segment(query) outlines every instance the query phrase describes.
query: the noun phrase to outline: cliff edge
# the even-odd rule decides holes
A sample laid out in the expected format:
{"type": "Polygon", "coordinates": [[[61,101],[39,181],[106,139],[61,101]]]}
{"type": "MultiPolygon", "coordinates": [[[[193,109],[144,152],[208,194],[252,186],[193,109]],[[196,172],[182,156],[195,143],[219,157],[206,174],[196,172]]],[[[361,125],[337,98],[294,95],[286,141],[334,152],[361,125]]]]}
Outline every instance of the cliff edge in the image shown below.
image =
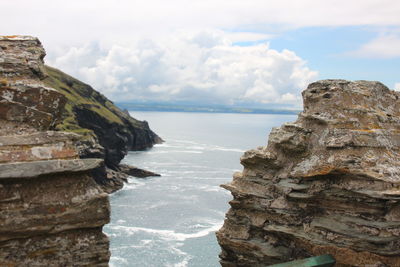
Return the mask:
{"type": "Polygon", "coordinates": [[[233,198],[223,226],[216,234],[222,250],[220,256],[222,266],[263,266],[323,254],[331,254],[337,259],[337,266],[400,266],[400,108],[399,93],[390,90],[379,82],[334,80],[324,80],[310,84],[303,93],[304,109],[295,122],[286,124],[271,131],[267,146],[245,152],[241,159],[244,170],[235,174],[232,182],[222,186],[232,192],[233,198]]]}
{"type": "Polygon", "coordinates": [[[80,159],[81,135],[69,132],[52,131],[62,119],[62,112],[67,101],[64,95],[44,85],[41,80],[46,76],[43,64],[44,50],[37,38],[26,36],[0,36],[0,266],[108,266],[110,254],[108,237],[102,233],[102,226],[110,221],[110,209],[108,196],[94,181],[93,172],[103,164],[103,160],[98,158],[80,159]]]}
{"type": "MultiPolygon", "coordinates": [[[[81,137],[77,144],[80,158],[101,158],[105,161],[97,168],[93,172],[96,182],[100,184],[105,191],[110,193],[121,188],[128,175],[132,175],[132,171],[127,171],[127,166],[119,166],[120,162],[130,150],[144,150],[164,141],[150,129],[147,122],[134,119],[128,114],[123,112],[104,96],[88,85],[54,68],[44,65],[45,51],[37,38],[26,36],[3,36],[0,40],[0,60],[1,74],[0,85],[4,88],[10,88],[16,84],[22,89],[25,80],[30,79],[29,86],[45,87],[53,90],[42,91],[43,95],[23,94],[25,93],[12,94],[12,101],[3,102],[0,107],[0,111],[4,116],[7,108],[8,116],[14,116],[14,119],[25,114],[23,121],[39,129],[46,129],[78,133],[81,137]],[[50,122],[41,118],[52,116],[52,109],[57,109],[58,118],[52,121],[50,125],[45,125],[39,120],[50,122]],[[64,96],[60,103],[52,101],[51,96],[56,95],[56,91],[64,96]],[[25,102],[37,108],[26,110],[25,102]],[[35,104],[46,96],[45,100],[35,104]]],[[[7,96],[3,94],[5,98],[11,98],[10,89],[7,96]]],[[[158,175],[149,171],[147,175],[158,175]]],[[[130,166],[133,171],[139,168],[130,166]]]]}

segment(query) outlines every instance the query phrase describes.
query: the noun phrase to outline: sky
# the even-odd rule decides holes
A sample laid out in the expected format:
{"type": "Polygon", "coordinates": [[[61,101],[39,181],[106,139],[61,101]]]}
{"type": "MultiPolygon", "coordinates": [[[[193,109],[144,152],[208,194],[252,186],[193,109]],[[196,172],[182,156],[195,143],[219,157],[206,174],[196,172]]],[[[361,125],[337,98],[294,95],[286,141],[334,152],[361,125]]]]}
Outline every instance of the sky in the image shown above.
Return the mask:
{"type": "Polygon", "coordinates": [[[200,105],[212,105],[219,104],[251,107],[297,109],[302,106],[301,93],[310,82],[323,79],[374,80],[382,82],[391,89],[400,90],[400,0],[366,0],[362,1],[326,0],[248,0],[244,1],[202,0],[71,0],[67,1],[49,0],[0,0],[0,35],[31,35],[39,38],[47,51],[45,62],[89,84],[112,100],[118,102],[186,103],[200,105]]]}

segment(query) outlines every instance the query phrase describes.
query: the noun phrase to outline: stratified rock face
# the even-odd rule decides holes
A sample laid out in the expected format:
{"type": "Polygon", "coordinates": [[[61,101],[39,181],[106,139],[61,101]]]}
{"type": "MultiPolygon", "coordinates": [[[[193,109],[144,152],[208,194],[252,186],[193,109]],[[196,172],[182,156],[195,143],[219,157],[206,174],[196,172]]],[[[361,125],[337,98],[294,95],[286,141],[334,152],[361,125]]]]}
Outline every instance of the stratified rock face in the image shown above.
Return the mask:
{"type": "Polygon", "coordinates": [[[0,72],[2,76],[10,79],[17,78],[28,78],[35,79],[39,78],[41,79],[45,77],[43,59],[46,55],[45,51],[40,42],[37,38],[29,36],[0,36],[0,72]]]}
{"type": "Polygon", "coordinates": [[[391,91],[379,82],[332,80],[325,80],[310,84],[303,93],[304,109],[297,121],[272,129],[267,146],[246,152],[241,159],[244,171],[234,175],[233,182],[222,186],[231,191],[233,198],[224,225],[216,235],[222,248],[221,259],[222,266],[263,266],[321,254],[332,254],[338,262],[337,266],[400,266],[400,108],[399,93],[391,91]]]}
{"type": "Polygon", "coordinates": [[[44,78],[42,58],[45,52],[36,38],[21,36],[0,37],[0,266],[107,266],[110,255],[108,238],[102,233],[102,226],[109,222],[110,212],[108,196],[95,182],[91,173],[102,164],[103,160],[94,158],[80,159],[82,143],[81,136],[74,133],[49,131],[57,124],[67,99],[56,90],[44,86],[40,79],[44,78]]]}
{"type": "Polygon", "coordinates": [[[66,98],[55,90],[44,86],[39,80],[45,77],[43,61],[45,53],[38,39],[33,37],[17,36],[4,37],[0,36],[0,119],[28,124],[40,130],[44,130],[55,126],[60,117],[62,108],[66,102],[66,98]]]}

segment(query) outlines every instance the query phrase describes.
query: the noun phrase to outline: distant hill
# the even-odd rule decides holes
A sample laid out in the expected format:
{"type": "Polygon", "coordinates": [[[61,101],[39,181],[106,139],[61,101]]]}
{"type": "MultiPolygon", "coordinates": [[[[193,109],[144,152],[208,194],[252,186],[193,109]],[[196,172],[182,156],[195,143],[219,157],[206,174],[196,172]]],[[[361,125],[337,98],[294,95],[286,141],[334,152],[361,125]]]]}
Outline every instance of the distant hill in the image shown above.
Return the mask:
{"type": "Polygon", "coordinates": [[[185,112],[208,113],[231,113],[254,114],[274,114],[291,115],[295,115],[299,113],[299,110],[270,109],[253,108],[241,107],[230,106],[216,105],[204,106],[188,105],[180,104],[158,103],[124,103],[118,102],[114,104],[116,104],[119,108],[127,110],[142,111],[147,111],[170,112],[185,112]]]}

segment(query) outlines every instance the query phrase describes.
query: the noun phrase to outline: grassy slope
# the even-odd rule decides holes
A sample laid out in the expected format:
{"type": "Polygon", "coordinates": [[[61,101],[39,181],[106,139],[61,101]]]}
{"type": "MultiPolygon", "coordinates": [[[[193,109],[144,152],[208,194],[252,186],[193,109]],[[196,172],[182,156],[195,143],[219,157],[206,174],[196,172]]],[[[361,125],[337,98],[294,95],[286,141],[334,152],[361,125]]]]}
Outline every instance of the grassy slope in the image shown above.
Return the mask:
{"type": "Polygon", "coordinates": [[[98,92],[88,85],[64,73],[57,69],[47,66],[45,67],[48,77],[43,80],[46,86],[56,89],[67,97],[68,101],[66,104],[62,122],[56,126],[56,130],[66,131],[70,131],[82,134],[86,136],[94,135],[93,134],[92,130],[86,129],[79,126],[73,110],[74,106],[83,106],[95,112],[111,123],[124,124],[124,123],[121,119],[121,115],[136,127],[141,128],[143,127],[141,122],[122,114],[120,110],[110,101],[98,92]]]}

